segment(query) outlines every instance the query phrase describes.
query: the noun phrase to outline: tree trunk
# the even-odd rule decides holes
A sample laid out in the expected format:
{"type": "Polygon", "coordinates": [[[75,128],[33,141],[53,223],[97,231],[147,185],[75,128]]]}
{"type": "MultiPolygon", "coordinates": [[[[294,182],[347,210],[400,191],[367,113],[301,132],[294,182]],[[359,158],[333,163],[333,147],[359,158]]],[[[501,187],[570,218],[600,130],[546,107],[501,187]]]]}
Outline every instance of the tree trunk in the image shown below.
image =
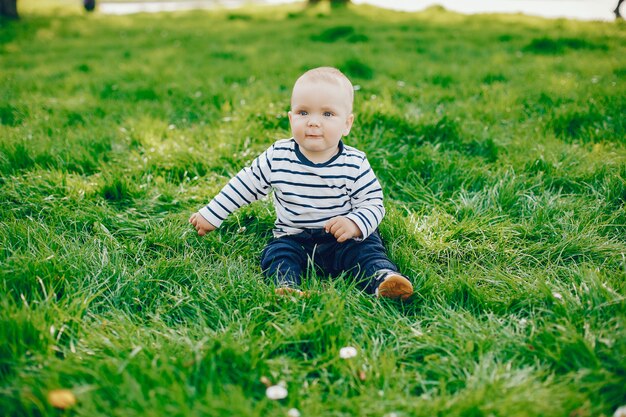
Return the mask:
{"type": "Polygon", "coordinates": [[[19,18],[17,10],[17,0],[0,0],[0,17],[8,18],[13,19],[17,19],[19,18]]]}
{"type": "Polygon", "coordinates": [[[96,6],[96,0],[84,0],[83,3],[83,5],[85,9],[87,12],[93,12],[96,6]]]}

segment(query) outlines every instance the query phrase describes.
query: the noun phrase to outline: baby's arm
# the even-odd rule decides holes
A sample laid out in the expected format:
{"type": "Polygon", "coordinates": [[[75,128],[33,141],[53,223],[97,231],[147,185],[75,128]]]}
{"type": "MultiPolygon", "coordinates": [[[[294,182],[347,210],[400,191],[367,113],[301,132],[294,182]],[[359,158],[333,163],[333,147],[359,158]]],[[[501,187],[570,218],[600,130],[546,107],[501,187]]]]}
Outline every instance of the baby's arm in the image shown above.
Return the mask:
{"type": "Polygon", "coordinates": [[[204,207],[190,217],[189,221],[196,229],[201,236],[218,228],[228,215],[239,208],[263,197],[269,192],[270,184],[271,165],[270,163],[273,146],[272,146],[253,161],[251,165],[242,169],[211,201],[208,205],[204,207]]]}
{"type": "Polygon", "coordinates": [[[335,237],[340,244],[350,239],[365,239],[377,228],[385,213],[383,202],[383,196],[380,184],[371,168],[366,158],[361,164],[360,171],[350,191],[351,204],[353,208],[351,212],[345,216],[339,216],[332,218],[324,224],[324,229],[335,237]]]}
{"type": "Polygon", "coordinates": [[[381,186],[367,159],[364,159],[360,167],[360,172],[352,186],[350,192],[352,211],[344,217],[355,223],[360,233],[352,237],[365,239],[374,232],[384,217],[385,211],[383,204],[383,194],[381,186]]]}

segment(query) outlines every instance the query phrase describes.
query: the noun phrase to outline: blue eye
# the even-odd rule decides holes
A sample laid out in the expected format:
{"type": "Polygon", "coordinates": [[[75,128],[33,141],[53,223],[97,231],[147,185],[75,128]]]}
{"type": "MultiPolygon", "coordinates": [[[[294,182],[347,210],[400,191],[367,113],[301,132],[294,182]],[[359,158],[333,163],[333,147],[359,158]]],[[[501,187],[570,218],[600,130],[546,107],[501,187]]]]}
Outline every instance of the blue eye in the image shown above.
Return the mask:
{"type": "Polygon", "coordinates": [[[331,112],[327,111],[322,114],[326,117],[330,117],[333,116],[333,113],[331,112]]]}
{"type": "Polygon", "coordinates": [[[308,112],[303,110],[301,110],[297,112],[299,113],[297,114],[304,116],[308,115],[308,112]]]}

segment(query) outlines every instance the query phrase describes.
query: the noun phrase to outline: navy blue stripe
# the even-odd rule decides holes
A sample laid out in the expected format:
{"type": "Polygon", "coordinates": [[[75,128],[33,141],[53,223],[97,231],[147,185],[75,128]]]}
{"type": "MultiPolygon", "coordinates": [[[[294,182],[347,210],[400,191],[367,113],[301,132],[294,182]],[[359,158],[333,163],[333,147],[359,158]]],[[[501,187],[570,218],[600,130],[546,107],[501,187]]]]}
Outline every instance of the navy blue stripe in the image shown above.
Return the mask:
{"type": "Polygon", "coordinates": [[[258,199],[258,198],[255,192],[252,191],[239,177],[239,176],[234,177],[244,186],[249,193],[253,195],[255,200],[258,199]]]}
{"type": "Polygon", "coordinates": [[[349,201],[350,200],[346,200],[343,204],[340,205],[336,205],[325,207],[314,206],[305,204],[298,203],[291,201],[283,201],[286,203],[297,206],[307,208],[311,208],[321,210],[327,210],[344,207],[349,201]]]}
{"type": "Polygon", "coordinates": [[[361,167],[359,165],[351,164],[343,163],[345,164],[336,164],[330,165],[324,168],[346,167],[350,167],[358,169],[361,167]]]}
{"type": "Polygon", "coordinates": [[[206,207],[208,211],[210,211],[214,216],[223,221],[224,220],[226,220],[220,216],[216,213],[207,205],[206,207]]]}
{"type": "Polygon", "coordinates": [[[225,191],[223,191],[219,194],[223,195],[234,204],[236,208],[242,207],[238,204],[238,203],[233,200],[225,191]]]}
{"type": "Polygon", "coordinates": [[[291,210],[285,206],[285,204],[277,197],[276,196],[276,200],[278,204],[282,207],[288,212],[296,216],[300,216],[302,214],[300,213],[296,213],[295,211],[291,210]]]}
{"type": "Polygon", "coordinates": [[[323,184],[307,184],[285,181],[281,180],[277,180],[272,184],[284,184],[301,187],[314,188],[340,189],[346,188],[346,185],[344,184],[339,185],[339,186],[323,184]]]}
{"type": "Polygon", "coordinates": [[[357,212],[353,212],[353,214],[360,218],[360,219],[366,221],[363,223],[365,223],[370,226],[369,227],[371,230],[372,226],[370,222],[367,218],[367,217],[362,214],[357,212]]]}
{"type": "Polygon", "coordinates": [[[282,172],[291,174],[309,176],[313,176],[326,179],[348,179],[354,181],[355,181],[355,177],[346,175],[321,175],[314,173],[298,171],[291,170],[285,169],[276,169],[276,170],[272,172],[282,172]]]}
{"type": "MultiPolygon", "coordinates": [[[[376,188],[378,189],[370,190],[368,191],[366,195],[372,194],[378,192],[382,192],[382,189],[380,188],[376,188]]],[[[373,197],[376,198],[380,198],[378,197],[373,197]]]]}
{"type": "Polygon", "coordinates": [[[337,216],[344,216],[350,213],[345,213],[341,214],[336,214],[332,216],[328,217],[322,217],[318,219],[314,220],[292,220],[292,222],[296,224],[300,224],[315,223],[329,220],[337,216]]]}
{"type": "MultiPolygon", "coordinates": [[[[249,167],[244,169],[244,172],[248,173],[249,172],[259,181],[257,182],[262,182],[262,179],[255,173],[253,168],[251,167],[249,167]]],[[[263,194],[261,195],[266,196],[267,194],[268,193],[263,190],[261,190],[255,185],[257,184],[253,184],[258,193],[263,194]]],[[[269,184],[265,186],[265,190],[267,188],[268,188],[269,184]]]]}
{"type": "Polygon", "coordinates": [[[274,161],[282,161],[291,162],[299,165],[303,165],[302,164],[299,160],[296,160],[288,158],[280,158],[276,157],[278,158],[273,158],[274,161]]]}
{"type": "Polygon", "coordinates": [[[264,153],[266,160],[266,161],[270,169],[271,172],[272,170],[271,161],[270,163],[269,159],[267,155],[267,152],[264,153]]]}
{"type": "MultiPolygon", "coordinates": [[[[344,164],[334,164],[326,166],[317,166],[315,167],[320,169],[324,168],[328,168],[345,167],[349,167],[353,168],[360,169],[359,165],[343,163],[344,164]]],[[[284,161],[293,163],[299,165],[306,165],[301,162],[301,161],[288,158],[273,158],[274,161],[284,161]]]]}
{"type": "Polygon", "coordinates": [[[231,212],[232,211],[228,209],[216,199],[214,200],[226,213],[230,214],[231,212]]]}
{"type": "Polygon", "coordinates": [[[377,223],[380,223],[382,219],[379,219],[375,212],[368,207],[361,207],[365,210],[369,211],[373,216],[377,223]]]}
{"type": "MultiPolygon", "coordinates": [[[[361,200],[359,200],[359,202],[363,202],[375,200],[380,200],[381,202],[383,201],[383,197],[371,197],[361,200]]],[[[367,194],[370,194],[374,191],[371,191],[371,192],[367,194]]]]}
{"type": "Polygon", "coordinates": [[[362,162],[365,158],[365,156],[363,155],[352,153],[350,153],[346,152],[345,156],[350,157],[354,157],[360,159],[362,162]]]}
{"type": "Polygon", "coordinates": [[[337,196],[313,196],[301,194],[286,192],[282,192],[282,195],[287,196],[285,195],[294,196],[310,199],[333,199],[346,198],[349,197],[345,195],[337,196]]]}
{"type": "MultiPolygon", "coordinates": [[[[352,196],[356,195],[368,187],[377,182],[377,180],[375,177],[374,179],[356,191],[352,193],[352,196]]],[[[369,194],[373,191],[370,191],[366,194],[369,194]]]]}
{"type": "Polygon", "coordinates": [[[251,166],[250,168],[246,168],[247,170],[251,172],[254,177],[260,182],[262,181],[260,177],[255,173],[253,168],[251,166]]]}
{"type": "Polygon", "coordinates": [[[248,204],[252,203],[246,199],[229,181],[228,185],[231,189],[235,191],[247,204],[248,204]]]}
{"type": "Polygon", "coordinates": [[[356,178],[354,181],[356,182],[357,181],[364,176],[371,172],[371,168],[368,168],[368,170],[362,173],[357,177],[356,178]]]}
{"type": "Polygon", "coordinates": [[[285,150],[290,151],[295,153],[295,150],[293,148],[289,147],[274,147],[274,150],[285,150]]]}
{"type": "Polygon", "coordinates": [[[266,184],[270,184],[268,180],[265,177],[262,171],[260,165],[258,157],[257,160],[257,166],[259,170],[259,172],[261,176],[265,182],[266,184]]]}

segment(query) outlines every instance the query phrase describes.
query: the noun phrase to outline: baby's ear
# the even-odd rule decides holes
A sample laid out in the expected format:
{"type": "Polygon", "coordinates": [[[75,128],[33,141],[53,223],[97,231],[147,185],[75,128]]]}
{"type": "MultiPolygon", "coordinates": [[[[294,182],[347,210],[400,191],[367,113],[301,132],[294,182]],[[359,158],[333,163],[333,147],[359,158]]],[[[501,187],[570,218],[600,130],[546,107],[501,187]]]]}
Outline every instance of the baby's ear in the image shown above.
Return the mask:
{"type": "Polygon", "coordinates": [[[347,117],[346,122],[346,126],[344,130],[343,135],[346,136],[350,133],[351,128],[353,124],[354,118],[354,114],[351,114],[347,117]]]}

